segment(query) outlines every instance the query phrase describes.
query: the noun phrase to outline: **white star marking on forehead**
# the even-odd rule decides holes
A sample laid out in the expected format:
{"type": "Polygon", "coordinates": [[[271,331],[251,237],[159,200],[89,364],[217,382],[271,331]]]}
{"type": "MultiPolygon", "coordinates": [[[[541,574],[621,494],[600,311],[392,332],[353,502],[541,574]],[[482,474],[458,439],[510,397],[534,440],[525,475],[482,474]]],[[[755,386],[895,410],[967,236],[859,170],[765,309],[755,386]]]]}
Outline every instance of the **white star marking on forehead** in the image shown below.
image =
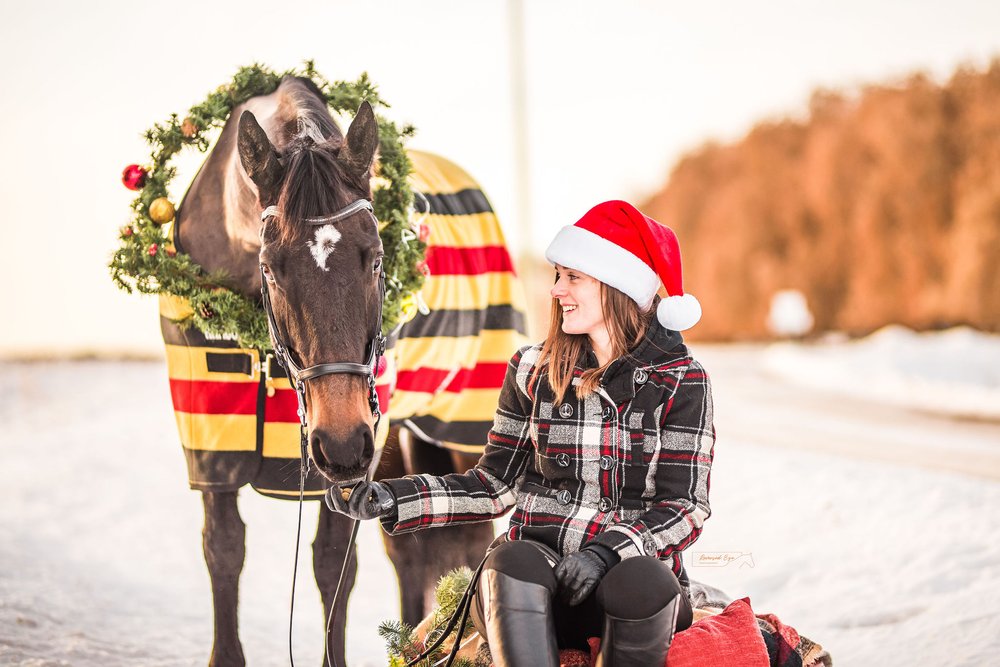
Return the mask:
{"type": "Polygon", "coordinates": [[[307,241],[307,244],[319,268],[325,271],[329,270],[326,264],[327,259],[334,249],[342,234],[331,224],[317,228],[315,232],[314,241],[307,241]]]}

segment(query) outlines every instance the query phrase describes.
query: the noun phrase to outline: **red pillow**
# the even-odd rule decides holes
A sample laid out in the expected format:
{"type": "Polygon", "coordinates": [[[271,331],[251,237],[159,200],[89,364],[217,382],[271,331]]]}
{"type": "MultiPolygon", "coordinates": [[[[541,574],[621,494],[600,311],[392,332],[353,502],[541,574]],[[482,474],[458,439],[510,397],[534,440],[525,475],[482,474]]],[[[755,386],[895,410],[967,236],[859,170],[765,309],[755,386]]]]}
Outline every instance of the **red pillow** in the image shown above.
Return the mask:
{"type": "Polygon", "coordinates": [[[667,667],[767,667],[770,663],[766,647],[748,597],[734,601],[720,614],[703,618],[695,622],[687,629],[675,635],[669,649],[667,667]]]}

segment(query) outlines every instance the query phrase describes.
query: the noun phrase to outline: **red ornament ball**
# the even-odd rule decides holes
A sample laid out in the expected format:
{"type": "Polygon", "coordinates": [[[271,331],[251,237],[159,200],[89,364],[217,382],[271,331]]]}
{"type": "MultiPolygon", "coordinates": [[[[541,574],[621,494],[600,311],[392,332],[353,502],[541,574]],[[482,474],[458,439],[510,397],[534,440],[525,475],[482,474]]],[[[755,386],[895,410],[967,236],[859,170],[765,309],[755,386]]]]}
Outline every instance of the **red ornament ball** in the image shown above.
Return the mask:
{"type": "Polygon", "coordinates": [[[176,256],[177,253],[176,249],[175,249],[171,247],[167,247],[165,250],[167,256],[172,258],[176,256]]]}
{"type": "Polygon", "coordinates": [[[416,268],[418,272],[425,276],[430,276],[430,269],[425,260],[421,260],[416,263],[416,268]]]}
{"type": "Polygon", "coordinates": [[[127,226],[123,228],[122,227],[121,233],[123,237],[130,237],[133,235],[134,231],[132,227],[131,226],[127,226]]]}
{"type": "Polygon", "coordinates": [[[122,183],[129,189],[135,191],[141,190],[144,186],[148,175],[148,171],[137,164],[131,164],[124,169],[122,175],[122,183]]]}
{"type": "Polygon", "coordinates": [[[154,256],[157,254],[158,250],[158,243],[154,243],[149,246],[148,251],[147,251],[150,256],[154,256]]]}
{"type": "Polygon", "coordinates": [[[418,228],[418,237],[421,242],[427,243],[430,236],[430,229],[428,225],[424,224],[420,224],[418,228]]]}

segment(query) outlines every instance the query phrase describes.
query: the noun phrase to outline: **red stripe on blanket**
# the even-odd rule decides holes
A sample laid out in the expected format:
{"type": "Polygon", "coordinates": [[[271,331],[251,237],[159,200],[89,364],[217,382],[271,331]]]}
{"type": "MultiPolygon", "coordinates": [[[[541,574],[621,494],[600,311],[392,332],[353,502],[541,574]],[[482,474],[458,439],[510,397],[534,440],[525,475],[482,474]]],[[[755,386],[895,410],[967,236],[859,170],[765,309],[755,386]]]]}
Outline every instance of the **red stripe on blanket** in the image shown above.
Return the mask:
{"type": "Polygon", "coordinates": [[[399,371],[397,378],[397,390],[436,393],[443,383],[448,382],[442,390],[457,393],[465,389],[490,389],[502,386],[508,364],[504,362],[498,363],[481,363],[470,369],[465,368],[459,369],[449,381],[448,377],[455,371],[432,368],[423,368],[407,371],[399,371]]]}
{"type": "MultiPolygon", "coordinates": [[[[271,423],[299,423],[299,418],[297,413],[298,403],[295,391],[291,389],[277,389],[274,396],[268,397],[265,410],[265,421],[271,423]]],[[[376,385],[376,393],[379,402],[380,412],[384,414],[387,410],[389,399],[389,385],[376,385]]]]}
{"type": "Polygon", "coordinates": [[[478,275],[491,272],[513,272],[513,265],[507,249],[503,246],[463,247],[432,247],[427,250],[426,263],[432,275],[478,275]]]}
{"type": "Polygon", "coordinates": [[[271,423],[299,423],[299,418],[297,413],[298,405],[298,400],[294,389],[275,389],[275,395],[267,398],[265,408],[265,421],[271,423]]]}
{"type": "Polygon", "coordinates": [[[256,414],[258,383],[223,382],[170,379],[170,389],[175,411],[197,414],[213,414],[252,415],[256,414]]]}

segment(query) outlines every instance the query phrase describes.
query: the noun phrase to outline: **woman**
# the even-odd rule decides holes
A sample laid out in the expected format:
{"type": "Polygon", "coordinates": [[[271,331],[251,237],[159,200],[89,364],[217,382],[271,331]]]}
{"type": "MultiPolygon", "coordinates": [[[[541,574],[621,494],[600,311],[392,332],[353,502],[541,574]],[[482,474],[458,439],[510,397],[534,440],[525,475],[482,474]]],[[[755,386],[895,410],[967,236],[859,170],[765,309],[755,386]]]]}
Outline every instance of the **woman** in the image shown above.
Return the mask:
{"type": "Polygon", "coordinates": [[[599,664],[608,667],[663,665],[673,633],[690,626],[692,614],[681,551],[695,542],[709,513],[708,490],[714,440],[710,383],[703,369],[689,354],[678,331],[692,327],[702,315],[698,300],[682,291],[679,247],[673,233],[625,202],[611,200],[593,208],[574,225],[561,229],[545,254],[556,270],[550,329],[544,343],[520,349],[510,361],[489,441],[477,466],[464,474],[426,475],[358,484],[346,501],[336,488],[326,498],[331,508],[358,519],[380,518],[384,529],[393,534],[461,522],[490,520],[515,507],[507,533],[498,539],[486,560],[472,616],[478,630],[486,637],[497,666],[558,666],[558,646],[586,648],[587,637],[602,636],[599,664]],[[661,281],[668,297],[657,298],[661,281]]]}

